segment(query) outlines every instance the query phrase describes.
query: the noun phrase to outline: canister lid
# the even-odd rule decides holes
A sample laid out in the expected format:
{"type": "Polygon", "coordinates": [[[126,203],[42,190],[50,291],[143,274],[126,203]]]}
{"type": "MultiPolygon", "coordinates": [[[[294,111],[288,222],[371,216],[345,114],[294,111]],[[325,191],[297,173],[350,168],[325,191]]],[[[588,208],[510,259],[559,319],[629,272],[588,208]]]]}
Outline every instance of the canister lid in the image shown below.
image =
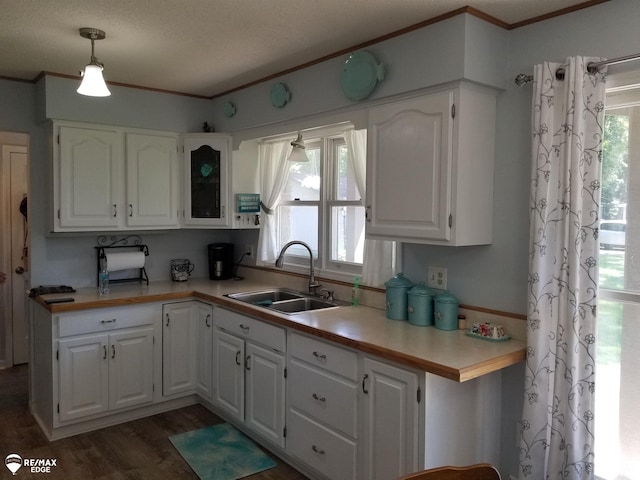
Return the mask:
{"type": "Polygon", "coordinates": [[[385,287],[404,287],[409,288],[413,286],[413,282],[405,277],[403,273],[397,273],[396,275],[385,283],[385,287]]]}
{"type": "Polygon", "coordinates": [[[440,303],[451,304],[458,304],[458,299],[453,295],[447,291],[444,291],[436,296],[435,301],[440,303]]]}
{"type": "Polygon", "coordinates": [[[408,291],[408,295],[425,296],[435,296],[435,292],[430,288],[425,285],[425,282],[420,282],[415,285],[408,291]]]}

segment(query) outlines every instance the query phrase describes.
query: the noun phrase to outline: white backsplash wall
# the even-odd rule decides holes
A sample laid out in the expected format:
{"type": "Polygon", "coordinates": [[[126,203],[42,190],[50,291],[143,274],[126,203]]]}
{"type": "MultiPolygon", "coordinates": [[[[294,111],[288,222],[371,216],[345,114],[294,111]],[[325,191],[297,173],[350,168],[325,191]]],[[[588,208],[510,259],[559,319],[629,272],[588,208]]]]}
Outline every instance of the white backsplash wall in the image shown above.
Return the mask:
{"type": "MultiPolygon", "coordinates": [[[[146,259],[145,268],[150,281],[170,281],[170,260],[174,258],[189,258],[195,266],[192,278],[208,278],[208,261],[207,244],[230,241],[230,230],[173,230],[172,231],[151,233],[139,233],[142,243],[149,247],[149,255],[146,259]]],[[[49,284],[53,285],[62,284],[77,287],[85,287],[96,286],[97,264],[96,247],[98,234],[78,237],[61,236],[47,237],[47,247],[39,264],[32,267],[39,273],[33,281],[33,286],[49,284]]],[[[124,237],[128,234],[119,234],[118,238],[124,237]]]]}

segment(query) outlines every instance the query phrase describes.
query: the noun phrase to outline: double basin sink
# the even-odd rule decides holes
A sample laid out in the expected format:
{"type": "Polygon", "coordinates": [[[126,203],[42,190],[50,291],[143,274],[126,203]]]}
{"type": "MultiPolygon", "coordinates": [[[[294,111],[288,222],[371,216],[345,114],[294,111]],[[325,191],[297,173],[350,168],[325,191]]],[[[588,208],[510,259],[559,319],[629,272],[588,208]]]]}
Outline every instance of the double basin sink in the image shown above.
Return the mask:
{"type": "Polygon", "coordinates": [[[294,290],[283,288],[275,288],[251,292],[242,292],[225,295],[226,297],[286,314],[293,314],[316,310],[331,309],[346,305],[348,303],[337,300],[332,300],[301,292],[294,290]]]}

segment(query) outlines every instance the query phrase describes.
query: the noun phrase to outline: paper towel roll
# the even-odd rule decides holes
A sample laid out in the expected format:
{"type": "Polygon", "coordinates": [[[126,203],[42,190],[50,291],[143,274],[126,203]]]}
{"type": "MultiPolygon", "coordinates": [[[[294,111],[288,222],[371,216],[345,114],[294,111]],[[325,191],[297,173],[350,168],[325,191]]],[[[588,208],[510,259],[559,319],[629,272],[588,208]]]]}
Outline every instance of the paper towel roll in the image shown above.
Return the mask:
{"type": "Polygon", "coordinates": [[[143,268],[145,264],[145,256],[144,252],[127,252],[123,253],[106,253],[107,264],[107,268],[109,272],[131,269],[143,268]]]}

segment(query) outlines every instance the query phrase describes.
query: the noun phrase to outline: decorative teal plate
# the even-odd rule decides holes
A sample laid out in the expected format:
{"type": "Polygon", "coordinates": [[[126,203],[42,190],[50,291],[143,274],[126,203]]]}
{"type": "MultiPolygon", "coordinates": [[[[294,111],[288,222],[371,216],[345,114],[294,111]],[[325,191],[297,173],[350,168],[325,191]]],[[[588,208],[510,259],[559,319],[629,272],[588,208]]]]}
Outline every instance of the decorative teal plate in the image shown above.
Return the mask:
{"type": "Polygon", "coordinates": [[[223,108],[225,116],[230,118],[234,116],[236,112],[236,108],[234,104],[235,103],[228,101],[230,102],[225,102],[223,108]]]}
{"type": "Polygon", "coordinates": [[[284,107],[289,101],[291,97],[291,94],[286,85],[282,83],[274,83],[271,89],[270,96],[272,105],[278,108],[284,107]]]}
{"type": "Polygon", "coordinates": [[[376,58],[368,51],[358,51],[350,55],[344,65],[341,76],[341,85],[344,92],[349,99],[357,101],[367,98],[372,92],[378,82],[384,79],[385,70],[383,64],[378,62],[376,58]]]}

